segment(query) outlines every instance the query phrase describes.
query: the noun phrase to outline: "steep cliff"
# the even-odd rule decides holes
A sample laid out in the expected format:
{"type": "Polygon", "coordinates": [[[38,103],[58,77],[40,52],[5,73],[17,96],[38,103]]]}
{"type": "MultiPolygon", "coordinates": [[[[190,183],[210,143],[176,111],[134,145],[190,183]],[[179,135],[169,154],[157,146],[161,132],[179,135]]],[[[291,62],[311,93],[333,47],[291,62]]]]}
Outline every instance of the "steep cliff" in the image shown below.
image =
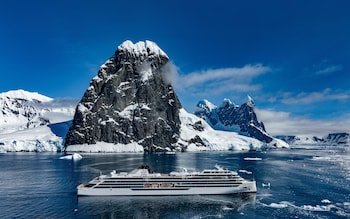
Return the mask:
{"type": "Polygon", "coordinates": [[[179,137],[180,127],[179,111],[181,105],[175,92],[172,86],[167,80],[167,66],[169,59],[167,55],[154,43],[150,41],[140,42],[134,44],[130,41],[126,41],[117,48],[114,56],[107,60],[100,68],[96,77],[94,77],[76,109],[72,125],[69,130],[66,137],[65,146],[86,144],[91,145],[101,142],[126,145],[129,144],[134,144],[142,146],[145,151],[162,151],[165,147],[169,148],[173,148],[179,137]]]}

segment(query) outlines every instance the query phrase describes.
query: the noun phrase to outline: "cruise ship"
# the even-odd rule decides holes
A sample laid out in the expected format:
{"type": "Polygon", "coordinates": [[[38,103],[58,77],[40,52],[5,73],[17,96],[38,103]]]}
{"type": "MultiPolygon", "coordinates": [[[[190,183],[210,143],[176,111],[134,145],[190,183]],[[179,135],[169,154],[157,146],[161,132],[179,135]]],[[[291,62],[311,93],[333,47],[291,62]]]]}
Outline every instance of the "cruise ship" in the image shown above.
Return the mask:
{"type": "Polygon", "coordinates": [[[108,174],[96,177],[87,184],[80,184],[77,188],[77,194],[80,196],[160,196],[183,195],[219,195],[228,194],[251,193],[256,193],[256,181],[245,179],[239,176],[237,172],[225,169],[218,166],[214,169],[206,169],[200,172],[189,172],[184,167],[182,171],[174,172],[167,174],[153,173],[149,166],[142,166],[130,172],[118,172],[114,170],[108,174]]]}

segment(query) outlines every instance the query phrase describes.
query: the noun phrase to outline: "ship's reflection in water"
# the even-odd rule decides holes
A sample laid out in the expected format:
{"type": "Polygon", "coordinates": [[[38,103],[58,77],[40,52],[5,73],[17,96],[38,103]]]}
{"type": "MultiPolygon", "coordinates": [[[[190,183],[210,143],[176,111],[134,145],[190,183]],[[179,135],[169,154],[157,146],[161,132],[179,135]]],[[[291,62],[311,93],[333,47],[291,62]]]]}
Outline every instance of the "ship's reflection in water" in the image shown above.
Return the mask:
{"type": "Polygon", "coordinates": [[[83,218],[89,217],[96,218],[202,218],[209,217],[230,218],[241,213],[239,212],[248,205],[255,205],[256,194],[241,194],[239,195],[225,195],[195,196],[169,196],[149,197],[127,196],[123,197],[103,196],[88,196],[78,197],[78,209],[75,210],[78,218],[82,217],[83,218]]]}

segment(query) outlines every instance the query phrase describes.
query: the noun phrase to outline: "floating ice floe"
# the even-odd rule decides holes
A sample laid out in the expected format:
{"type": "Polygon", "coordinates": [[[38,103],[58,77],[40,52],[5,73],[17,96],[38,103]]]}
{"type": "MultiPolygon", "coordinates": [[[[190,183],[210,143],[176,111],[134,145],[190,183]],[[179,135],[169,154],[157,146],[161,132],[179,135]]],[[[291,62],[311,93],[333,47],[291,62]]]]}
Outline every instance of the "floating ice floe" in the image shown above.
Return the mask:
{"type": "Polygon", "coordinates": [[[257,161],[262,160],[262,158],[256,157],[248,157],[244,158],[244,160],[251,161],[257,161]]]}
{"type": "Polygon", "coordinates": [[[330,207],[329,206],[319,205],[314,206],[310,205],[303,205],[301,208],[305,210],[312,211],[329,211],[330,209],[330,207]]]}
{"type": "Polygon", "coordinates": [[[77,153],[73,153],[73,154],[66,155],[59,158],[59,159],[64,160],[81,160],[82,158],[82,156],[81,155],[77,153]]]}
{"type": "Polygon", "coordinates": [[[270,207],[275,208],[284,208],[288,207],[288,204],[283,202],[279,202],[281,203],[273,203],[269,204],[270,207]]]}
{"type": "Polygon", "coordinates": [[[239,170],[240,173],[243,173],[251,175],[253,173],[251,171],[243,170],[239,170]]]}
{"type": "Polygon", "coordinates": [[[269,182],[267,183],[262,183],[262,187],[265,188],[270,188],[270,183],[269,182]]]}
{"type": "Polygon", "coordinates": [[[321,203],[330,204],[331,202],[331,201],[327,199],[323,199],[321,202],[321,203]]]}
{"type": "Polygon", "coordinates": [[[312,160],[321,161],[327,161],[333,159],[331,157],[325,156],[314,156],[310,159],[312,160]]]}

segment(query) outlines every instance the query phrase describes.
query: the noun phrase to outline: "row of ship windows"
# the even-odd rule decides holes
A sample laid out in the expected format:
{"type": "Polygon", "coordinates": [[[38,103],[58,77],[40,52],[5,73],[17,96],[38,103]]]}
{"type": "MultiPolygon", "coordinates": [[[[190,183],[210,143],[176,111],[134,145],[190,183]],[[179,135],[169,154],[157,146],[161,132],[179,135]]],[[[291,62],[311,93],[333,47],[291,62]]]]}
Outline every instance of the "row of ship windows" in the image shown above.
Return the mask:
{"type": "MultiPolygon", "coordinates": [[[[143,182],[136,183],[138,182],[128,183],[123,183],[125,182],[117,183],[109,183],[105,182],[98,185],[142,185],[151,184],[168,185],[174,185],[172,184],[181,185],[185,184],[188,185],[195,185],[200,184],[198,185],[204,184],[202,185],[213,184],[219,184],[217,185],[226,184],[242,184],[242,182],[236,182],[238,181],[232,182],[226,182],[228,181],[222,182],[183,182],[179,181],[181,182],[171,182],[173,183],[164,182],[158,183],[160,182],[151,182],[147,183],[143,182]]],[[[96,183],[95,185],[97,185],[96,183]]]]}
{"type": "Polygon", "coordinates": [[[102,182],[111,183],[127,183],[142,182],[140,183],[149,182],[189,182],[239,182],[243,180],[242,178],[238,178],[232,179],[234,178],[226,179],[178,179],[180,178],[174,179],[159,179],[149,178],[147,179],[128,180],[105,180],[102,182]]]}
{"type": "Polygon", "coordinates": [[[157,184],[158,185],[150,184],[147,184],[143,185],[100,185],[93,187],[96,188],[142,188],[146,189],[150,188],[171,188],[190,187],[237,187],[240,185],[236,184],[191,184],[193,185],[186,184],[178,185],[164,186],[157,184]]]}
{"type": "MultiPolygon", "coordinates": [[[[196,176],[198,175],[180,175],[176,176],[163,176],[159,178],[164,179],[177,179],[182,178],[199,179],[203,179],[201,178],[210,179],[219,179],[236,178],[240,178],[240,176],[238,175],[222,175],[218,176],[206,175],[196,176]]],[[[110,179],[116,180],[120,179],[121,180],[130,180],[134,179],[138,180],[139,179],[160,179],[157,177],[152,177],[145,175],[146,176],[138,177],[110,177],[110,179]]]]}

